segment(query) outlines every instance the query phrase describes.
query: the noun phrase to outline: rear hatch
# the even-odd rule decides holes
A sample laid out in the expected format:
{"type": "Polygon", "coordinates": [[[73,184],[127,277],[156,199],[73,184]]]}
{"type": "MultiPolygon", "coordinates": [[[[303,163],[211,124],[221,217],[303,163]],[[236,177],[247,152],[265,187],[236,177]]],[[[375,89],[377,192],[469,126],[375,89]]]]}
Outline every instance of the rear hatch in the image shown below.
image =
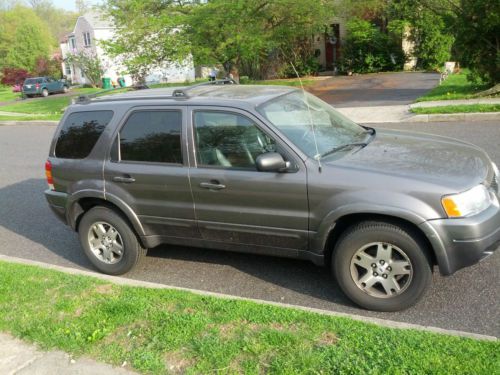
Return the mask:
{"type": "Polygon", "coordinates": [[[39,93],[41,90],[42,79],[31,79],[29,78],[25,80],[25,81],[22,88],[22,91],[27,94],[32,94],[39,93]]]}

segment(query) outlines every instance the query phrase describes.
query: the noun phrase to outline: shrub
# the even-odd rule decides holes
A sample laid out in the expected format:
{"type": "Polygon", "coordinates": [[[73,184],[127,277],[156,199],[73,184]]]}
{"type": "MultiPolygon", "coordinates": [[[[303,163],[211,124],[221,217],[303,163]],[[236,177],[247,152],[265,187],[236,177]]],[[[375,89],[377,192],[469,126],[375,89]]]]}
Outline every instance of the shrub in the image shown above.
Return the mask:
{"type": "Polygon", "coordinates": [[[16,84],[23,83],[26,78],[30,76],[30,74],[27,70],[19,68],[6,67],[2,69],[2,77],[0,81],[1,84],[12,86],[16,84]]]}
{"type": "Polygon", "coordinates": [[[56,57],[49,59],[42,56],[37,58],[35,64],[34,73],[38,76],[50,76],[58,79],[62,78],[61,63],[61,59],[56,57]]]}
{"type": "Polygon", "coordinates": [[[378,27],[368,21],[355,18],[347,22],[347,36],[344,47],[341,65],[341,71],[349,71],[363,73],[396,70],[402,69],[405,60],[405,56],[402,50],[401,43],[401,36],[398,28],[387,28],[391,31],[387,33],[382,32],[378,27]],[[399,32],[391,32],[393,30],[399,32]]]}

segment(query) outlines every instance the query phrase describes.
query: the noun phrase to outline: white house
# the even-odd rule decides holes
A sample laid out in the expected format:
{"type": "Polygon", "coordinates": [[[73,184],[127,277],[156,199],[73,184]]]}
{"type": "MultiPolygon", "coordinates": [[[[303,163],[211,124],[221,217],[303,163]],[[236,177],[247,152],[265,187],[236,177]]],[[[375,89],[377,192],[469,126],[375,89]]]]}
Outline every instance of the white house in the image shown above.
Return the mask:
{"type": "MultiPolygon", "coordinates": [[[[115,28],[111,22],[103,19],[97,13],[87,13],[77,19],[73,32],[69,34],[61,41],[60,46],[63,60],[62,65],[63,74],[74,83],[81,84],[87,83],[87,79],[80,68],[74,64],[70,64],[64,61],[71,54],[78,54],[84,52],[93,54],[99,58],[104,69],[104,73],[103,77],[109,78],[113,81],[117,81],[117,78],[121,76],[125,78],[126,85],[128,86],[133,84],[131,76],[126,73],[126,69],[119,59],[108,56],[101,47],[99,41],[109,40],[113,38],[115,32],[115,28]]],[[[161,68],[152,68],[149,75],[146,78],[146,82],[180,82],[191,81],[195,79],[195,70],[192,61],[186,61],[184,64],[167,65],[161,68]]]]}

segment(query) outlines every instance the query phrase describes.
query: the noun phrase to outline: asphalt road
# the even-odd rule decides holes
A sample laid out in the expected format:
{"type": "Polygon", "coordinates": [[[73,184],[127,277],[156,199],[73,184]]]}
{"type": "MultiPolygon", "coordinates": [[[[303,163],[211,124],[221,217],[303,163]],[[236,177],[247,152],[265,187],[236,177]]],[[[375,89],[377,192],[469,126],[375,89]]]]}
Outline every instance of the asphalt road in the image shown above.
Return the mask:
{"type": "Polygon", "coordinates": [[[393,73],[383,73],[367,74],[351,76],[338,76],[323,80],[307,89],[335,107],[359,107],[378,106],[401,105],[412,103],[415,99],[421,96],[438,84],[440,75],[436,73],[408,72],[397,72],[393,73]]]}
{"type": "MultiPolygon", "coordinates": [[[[485,334],[500,336],[499,282],[500,254],[497,253],[482,263],[458,272],[453,277],[444,278],[435,273],[433,287],[418,305],[408,310],[396,313],[378,313],[361,310],[354,306],[346,299],[330,276],[328,270],[303,261],[201,249],[174,247],[160,247],[150,251],[144,262],[126,277],[241,296],[308,306],[318,308],[485,334]]],[[[83,255],[79,245],[77,235],[57,220],[47,207],[43,194],[46,187],[43,165],[54,129],[53,126],[26,126],[0,126],[0,253],[50,263],[77,268],[94,269],[83,255]]],[[[486,122],[473,124],[457,123],[412,124],[403,125],[391,124],[384,127],[418,130],[464,139],[482,146],[500,165],[500,123],[486,122]]]]}

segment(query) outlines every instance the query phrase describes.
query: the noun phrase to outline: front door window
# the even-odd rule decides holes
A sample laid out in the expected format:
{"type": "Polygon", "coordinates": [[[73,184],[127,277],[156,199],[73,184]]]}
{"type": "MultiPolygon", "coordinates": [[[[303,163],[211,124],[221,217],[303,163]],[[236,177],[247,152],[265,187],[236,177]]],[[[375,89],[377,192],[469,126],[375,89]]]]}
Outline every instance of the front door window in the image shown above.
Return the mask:
{"type": "Polygon", "coordinates": [[[235,113],[212,111],[197,111],[194,115],[194,125],[196,148],[196,158],[198,166],[243,169],[256,170],[255,160],[261,154],[276,151],[276,146],[275,141],[258,128],[253,121],[246,117],[235,113]]]}

